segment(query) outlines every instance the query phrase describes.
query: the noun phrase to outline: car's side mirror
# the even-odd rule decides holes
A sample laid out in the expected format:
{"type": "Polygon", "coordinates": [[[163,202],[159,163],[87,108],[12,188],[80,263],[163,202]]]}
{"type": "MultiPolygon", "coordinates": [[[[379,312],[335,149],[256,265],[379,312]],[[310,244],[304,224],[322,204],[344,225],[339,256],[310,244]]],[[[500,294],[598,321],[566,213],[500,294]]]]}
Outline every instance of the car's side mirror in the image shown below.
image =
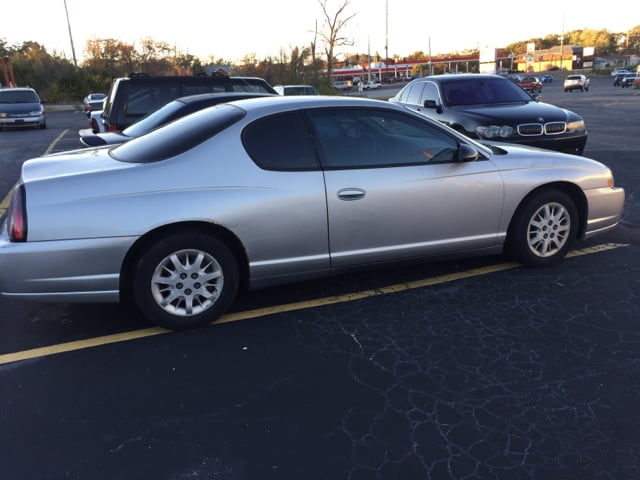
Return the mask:
{"type": "Polygon", "coordinates": [[[479,157],[479,152],[473,147],[467,144],[461,144],[458,153],[458,162],[471,162],[476,161],[479,157]]]}
{"type": "Polygon", "coordinates": [[[425,100],[423,103],[423,107],[426,108],[431,109],[435,109],[437,113],[441,114],[443,112],[442,107],[441,105],[434,100],[425,100]]]}

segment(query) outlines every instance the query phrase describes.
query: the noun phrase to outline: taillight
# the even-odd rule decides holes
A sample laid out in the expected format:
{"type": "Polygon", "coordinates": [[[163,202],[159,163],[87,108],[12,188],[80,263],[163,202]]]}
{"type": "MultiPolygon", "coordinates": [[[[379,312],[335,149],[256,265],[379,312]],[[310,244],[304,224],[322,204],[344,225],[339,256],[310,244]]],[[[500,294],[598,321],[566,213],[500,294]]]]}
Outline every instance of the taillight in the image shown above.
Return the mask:
{"type": "Polygon", "coordinates": [[[25,189],[23,184],[19,184],[14,190],[10,206],[8,212],[8,227],[9,237],[12,242],[25,242],[27,238],[27,223],[26,206],[25,189]]]}

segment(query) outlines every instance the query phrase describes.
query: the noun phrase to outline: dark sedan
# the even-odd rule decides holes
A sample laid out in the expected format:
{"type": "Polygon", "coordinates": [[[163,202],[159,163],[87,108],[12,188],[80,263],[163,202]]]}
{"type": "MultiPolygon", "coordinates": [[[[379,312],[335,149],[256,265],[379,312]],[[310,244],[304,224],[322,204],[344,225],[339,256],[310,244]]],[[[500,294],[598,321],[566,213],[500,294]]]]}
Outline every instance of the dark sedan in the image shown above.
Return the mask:
{"type": "Polygon", "coordinates": [[[439,121],[472,138],[482,141],[514,143],[580,155],[583,153],[588,136],[583,118],[574,112],[552,105],[539,102],[513,82],[508,79],[495,75],[471,74],[451,74],[418,78],[408,84],[393,97],[389,101],[406,107],[428,117],[439,121]]]}
{"type": "Polygon", "coordinates": [[[147,115],[139,121],[120,132],[104,132],[85,134],[81,131],[80,141],[84,145],[90,147],[122,143],[145,134],[158,127],[177,119],[207,107],[236,100],[269,96],[276,96],[271,94],[240,92],[227,92],[223,93],[208,93],[181,97],[166,104],[162,107],[147,115]]]}

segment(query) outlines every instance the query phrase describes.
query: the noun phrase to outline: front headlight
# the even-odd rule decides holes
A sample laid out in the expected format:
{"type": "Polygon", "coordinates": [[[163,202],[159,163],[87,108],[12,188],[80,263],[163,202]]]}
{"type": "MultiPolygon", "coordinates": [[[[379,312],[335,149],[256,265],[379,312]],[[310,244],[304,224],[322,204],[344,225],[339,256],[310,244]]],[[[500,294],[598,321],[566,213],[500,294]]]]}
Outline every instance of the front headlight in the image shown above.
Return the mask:
{"type": "Polygon", "coordinates": [[[567,124],[567,132],[584,132],[586,129],[585,125],[584,120],[577,120],[579,121],[575,121],[569,122],[567,124]]]}
{"type": "Polygon", "coordinates": [[[29,116],[38,116],[42,115],[42,111],[38,110],[34,110],[36,111],[31,111],[29,112],[29,116]]]}
{"type": "Polygon", "coordinates": [[[478,126],[476,129],[476,134],[481,138],[491,139],[494,138],[505,138],[510,137],[513,133],[513,128],[506,125],[502,126],[492,125],[490,126],[478,126]]]}

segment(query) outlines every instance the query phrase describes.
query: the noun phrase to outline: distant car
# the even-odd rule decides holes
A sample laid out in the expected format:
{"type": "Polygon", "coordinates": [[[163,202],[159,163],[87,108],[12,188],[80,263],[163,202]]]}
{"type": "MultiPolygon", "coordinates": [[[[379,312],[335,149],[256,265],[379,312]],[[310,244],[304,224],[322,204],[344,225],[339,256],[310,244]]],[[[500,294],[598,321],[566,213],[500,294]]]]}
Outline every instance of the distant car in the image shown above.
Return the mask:
{"type": "Polygon", "coordinates": [[[635,89],[636,89],[640,88],[640,76],[636,76],[632,84],[632,88],[635,89]]]}
{"type": "Polygon", "coordinates": [[[614,69],[611,73],[611,77],[615,77],[617,75],[622,75],[634,73],[630,71],[630,70],[622,68],[623,69],[614,69]]]}
{"type": "Polygon", "coordinates": [[[352,85],[352,81],[348,80],[338,80],[340,81],[336,81],[331,85],[338,91],[347,91],[351,89],[352,85]]]}
{"type": "Polygon", "coordinates": [[[626,75],[634,75],[632,74],[618,74],[617,76],[616,74],[613,80],[613,86],[621,86],[622,81],[626,75]]]}
{"type": "Polygon", "coordinates": [[[87,118],[90,118],[92,112],[97,111],[102,111],[104,108],[104,97],[103,99],[97,100],[93,100],[88,102],[85,107],[85,113],[87,116],[87,118]]]}
{"type": "Polygon", "coordinates": [[[103,101],[102,100],[108,96],[104,93],[91,93],[86,96],[85,96],[83,100],[83,104],[86,111],[88,105],[93,102],[103,101]]]}
{"type": "Polygon", "coordinates": [[[451,74],[418,78],[409,83],[388,101],[402,105],[428,117],[446,124],[470,137],[482,141],[497,141],[521,144],[582,155],[588,135],[583,118],[574,112],[549,104],[538,102],[512,80],[498,75],[468,74],[451,74]]]}
{"type": "Polygon", "coordinates": [[[274,96],[226,103],[200,110],[116,147],[73,150],[25,161],[0,233],[0,292],[13,299],[65,302],[132,302],[148,321],[173,330],[209,325],[230,308],[241,288],[253,289],[315,278],[385,263],[505,253],[525,265],[540,267],[559,263],[577,239],[588,238],[616,227],[624,205],[625,190],[615,187],[611,169],[592,159],[507,144],[482,145],[441,124],[394,104],[379,100],[336,96],[274,96]]]}
{"type": "Polygon", "coordinates": [[[525,90],[531,93],[540,93],[543,87],[542,83],[539,78],[530,76],[521,77],[517,82],[518,85],[525,90]]]}
{"type": "Polygon", "coordinates": [[[236,92],[220,93],[205,94],[183,97],[170,102],[159,109],[149,114],[121,132],[101,132],[90,134],[81,132],[80,141],[85,146],[91,147],[123,143],[131,139],[145,134],[158,127],[189,114],[207,107],[231,101],[249,98],[254,98],[273,95],[269,94],[236,92]]]}
{"type": "Polygon", "coordinates": [[[83,130],[80,131],[80,136],[87,135],[94,133],[106,132],[106,127],[102,119],[103,110],[94,110],[89,113],[89,131],[83,130]]]}
{"type": "Polygon", "coordinates": [[[363,82],[363,90],[367,90],[380,89],[382,86],[379,82],[373,81],[363,82]]]}
{"type": "Polygon", "coordinates": [[[627,88],[632,86],[635,80],[640,77],[640,75],[639,75],[632,73],[633,74],[628,74],[623,77],[620,82],[620,86],[623,88],[627,88]]]}
{"type": "Polygon", "coordinates": [[[34,127],[43,129],[47,128],[45,110],[43,104],[44,103],[33,88],[23,87],[13,87],[11,88],[0,88],[0,131],[4,128],[15,128],[34,127]]]}
{"type": "Polygon", "coordinates": [[[549,74],[545,74],[540,77],[540,81],[543,83],[549,83],[553,82],[554,78],[553,76],[549,74]]]}
{"type": "Polygon", "coordinates": [[[584,75],[570,75],[565,78],[563,86],[564,92],[571,92],[575,90],[579,90],[583,92],[588,91],[590,82],[589,78],[584,75]]]}
{"type": "Polygon", "coordinates": [[[279,85],[273,87],[279,95],[289,96],[292,95],[320,95],[316,88],[311,85],[279,85]]]}

